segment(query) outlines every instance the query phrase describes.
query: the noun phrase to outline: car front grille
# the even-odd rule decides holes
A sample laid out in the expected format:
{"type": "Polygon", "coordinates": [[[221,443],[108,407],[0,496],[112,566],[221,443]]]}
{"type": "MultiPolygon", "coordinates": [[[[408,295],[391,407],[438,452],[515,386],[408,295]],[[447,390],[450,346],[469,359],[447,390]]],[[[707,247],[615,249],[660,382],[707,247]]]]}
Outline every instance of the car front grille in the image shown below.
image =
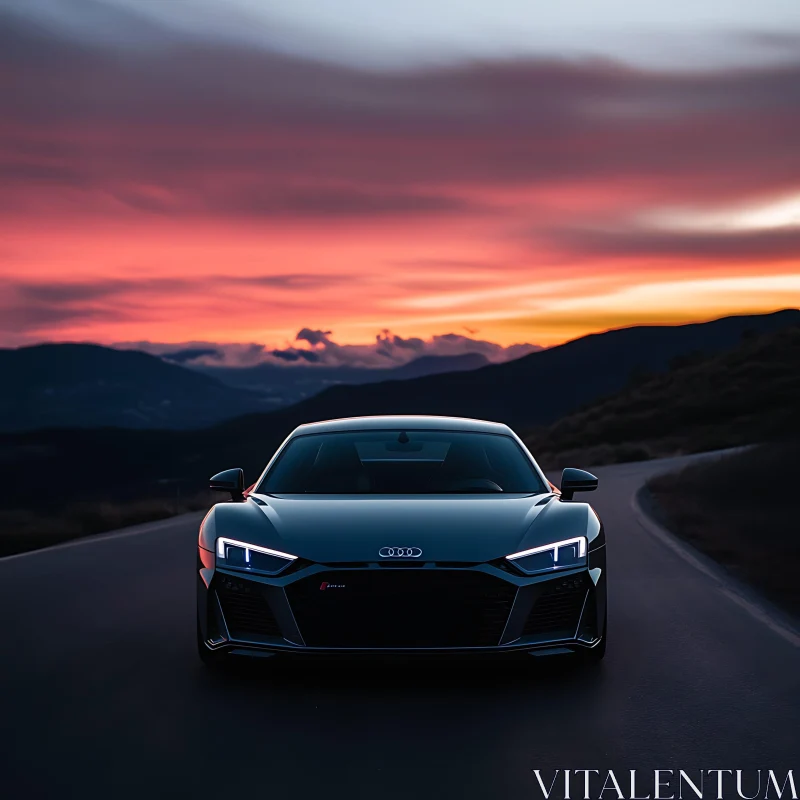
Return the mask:
{"type": "Polygon", "coordinates": [[[253,636],[282,636],[279,627],[263,594],[263,587],[258,583],[221,574],[215,588],[230,635],[236,639],[247,639],[253,636]]]}
{"type": "Polygon", "coordinates": [[[574,636],[578,625],[588,588],[585,573],[550,582],[535,602],[521,634],[527,636],[546,634],[553,638],[574,636]]]}
{"type": "Polygon", "coordinates": [[[477,647],[498,645],[516,594],[514,585],[483,572],[464,569],[381,569],[333,570],[299,580],[287,587],[287,596],[306,646],[319,647],[429,648],[442,647],[477,647]]]}

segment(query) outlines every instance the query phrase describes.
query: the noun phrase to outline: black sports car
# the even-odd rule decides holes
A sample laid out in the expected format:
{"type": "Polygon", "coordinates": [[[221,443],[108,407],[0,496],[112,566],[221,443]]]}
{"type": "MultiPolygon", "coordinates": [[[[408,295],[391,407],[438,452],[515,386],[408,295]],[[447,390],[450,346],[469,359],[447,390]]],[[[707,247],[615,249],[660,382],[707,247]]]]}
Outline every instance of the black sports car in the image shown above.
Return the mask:
{"type": "Polygon", "coordinates": [[[573,492],[595,490],[597,478],[576,468],[564,470],[560,492],[550,484],[521,440],[506,425],[469,419],[417,416],[385,416],[336,420],[299,426],[282,444],[252,489],[245,491],[242,470],[230,469],[211,478],[211,488],[230,492],[232,501],[215,504],[201,523],[198,555],[198,647],[203,662],[217,666],[239,656],[351,653],[573,653],[594,662],[604,657],[606,638],[606,574],[604,529],[590,505],[573,501],[573,492]]]}

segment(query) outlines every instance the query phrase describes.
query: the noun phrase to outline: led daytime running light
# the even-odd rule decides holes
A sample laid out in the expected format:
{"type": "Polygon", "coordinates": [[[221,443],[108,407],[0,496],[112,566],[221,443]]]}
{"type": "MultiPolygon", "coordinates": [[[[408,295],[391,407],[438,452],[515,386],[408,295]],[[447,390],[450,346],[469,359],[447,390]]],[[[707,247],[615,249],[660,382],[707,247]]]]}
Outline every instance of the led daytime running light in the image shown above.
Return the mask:
{"type": "Polygon", "coordinates": [[[510,561],[544,552],[554,551],[554,564],[558,564],[558,555],[561,548],[578,545],[578,555],[581,559],[586,556],[587,542],[586,537],[581,536],[537,547],[506,556],[506,559],[510,561]]]}
{"type": "Polygon", "coordinates": [[[296,556],[279,551],[254,545],[244,542],[227,538],[221,537],[217,540],[217,556],[224,559],[226,558],[226,546],[232,546],[241,548],[245,550],[245,558],[246,562],[250,562],[250,552],[256,552],[271,556],[285,559],[292,562],[298,558],[296,556]]]}

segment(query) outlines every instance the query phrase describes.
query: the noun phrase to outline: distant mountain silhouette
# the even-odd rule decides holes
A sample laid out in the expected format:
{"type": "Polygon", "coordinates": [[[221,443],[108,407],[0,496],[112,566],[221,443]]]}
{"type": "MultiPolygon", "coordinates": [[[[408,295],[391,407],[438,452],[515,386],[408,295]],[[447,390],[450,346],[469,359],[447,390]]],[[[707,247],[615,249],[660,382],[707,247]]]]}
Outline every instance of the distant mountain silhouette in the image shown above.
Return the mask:
{"type": "MultiPolygon", "coordinates": [[[[60,508],[77,501],[111,500],[125,502],[175,491],[176,483],[184,494],[203,490],[209,475],[227,467],[242,466],[247,481],[254,481],[279,443],[300,423],[332,417],[382,413],[433,413],[471,416],[510,422],[521,434],[539,427],[622,389],[634,378],[640,382],[647,372],[666,370],[670,362],[736,348],[749,332],[760,333],[800,324],[800,311],[790,310],[767,315],[731,317],[707,323],[673,327],[636,327],[590,336],[501,365],[487,366],[476,370],[357,386],[335,386],[299,404],[268,413],[250,414],[203,430],[173,431],[104,429],[52,430],[0,435],[0,481],[5,489],[0,498],[0,508],[60,508]]],[[[665,395],[664,406],[673,401],[665,395]]]]}
{"type": "Polygon", "coordinates": [[[186,364],[189,368],[215,378],[229,385],[262,392],[273,408],[294,404],[308,398],[333,385],[358,385],[393,380],[407,379],[436,374],[477,369],[490,363],[486,357],[478,352],[450,356],[436,355],[421,356],[401,366],[390,368],[373,368],[346,366],[319,366],[262,364],[250,367],[237,368],[186,364]]]}
{"type": "Polygon", "coordinates": [[[422,356],[392,370],[390,380],[403,379],[410,379],[430,375],[474,370],[490,364],[489,360],[483,355],[479,353],[466,353],[459,355],[446,356],[438,355],[430,355],[422,356]]]}
{"type": "MultiPolygon", "coordinates": [[[[504,422],[520,429],[546,424],[598,398],[620,390],[631,380],[649,373],[665,370],[673,359],[690,354],[711,354],[735,347],[747,332],[761,333],[800,323],[800,310],[789,309],[765,315],[733,316],[709,322],[677,326],[638,326],[591,335],[502,364],[491,365],[475,370],[357,386],[334,386],[307,400],[258,420],[260,426],[279,425],[287,431],[300,422],[347,416],[378,414],[437,414],[484,418],[504,422]]],[[[254,420],[231,420],[225,427],[232,432],[254,420]]]]}
{"type": "Polygon", "coordinates": [[[48,344],[0,351],[0,370],[5,388],[0,397],[0,428],[7,431],[51,427],[79,427],[186,428],[207,426],[229,417],[270,407],[256,393],[227,386],[215,379],[169,363],[142,352],[117,350],[90,344],[48,344]]]}
{"type": "Polygon", "coordinates": [[[481,354],[473,353],[455,356],[425,356],[393,369],[259,365],[251,368],[190,368],[140,351],[115,349],[91,344],[47,344],[15,349],[0,349],[0,371],[5,387],[0,397],[0,432],[59,427],[101,427],[186,429],[204,427],[248,413],[269,411],[311,397],[329,386],[345,382],[357,384],[479,368],[490,362],[481,354]]]}

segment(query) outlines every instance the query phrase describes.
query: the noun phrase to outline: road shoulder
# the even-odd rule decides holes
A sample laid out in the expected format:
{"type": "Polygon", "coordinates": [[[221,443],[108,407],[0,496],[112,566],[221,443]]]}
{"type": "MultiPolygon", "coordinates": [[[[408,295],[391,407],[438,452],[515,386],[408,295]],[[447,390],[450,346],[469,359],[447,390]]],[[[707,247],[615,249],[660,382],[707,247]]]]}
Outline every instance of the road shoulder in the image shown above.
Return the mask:
{"type": "Polygon", "coordinates": [[[748,585],[736,579],[715,561],[672,533],[659,519],[660,514],[648,489],[643,485],[634,494],[631,499],[632,511],[639,525],[686,562],[704,574],[715,583],[718,591],[724,595],[752,617],[768,627],[783,639],[800,648],[800,624],[792,617],[765,598],[748,585]]]}

